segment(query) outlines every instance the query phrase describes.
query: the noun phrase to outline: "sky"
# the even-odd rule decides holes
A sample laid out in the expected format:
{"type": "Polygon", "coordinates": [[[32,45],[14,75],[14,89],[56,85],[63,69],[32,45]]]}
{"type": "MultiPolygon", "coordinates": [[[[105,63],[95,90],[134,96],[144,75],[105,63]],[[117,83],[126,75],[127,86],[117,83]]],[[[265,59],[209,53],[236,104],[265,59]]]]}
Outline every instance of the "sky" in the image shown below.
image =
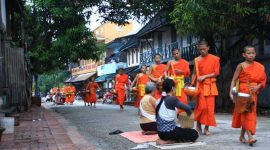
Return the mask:
{"type": "MultiPolygon", "coordinates": [[[[102,19],[100,16],[100,15],[97,10],[97,7],[93,7],[92,9],[93,13],[90,18],[90,26],[89,24],[85,26],[87,26],[92,31],[97,28],[97,27],[101,25],[102,19]]],[[[143,26],[143,24],[137,23],[139,22],[132,20],[128,20],[132,22],[133,22],[134,28],[132,32],[128,34],[134,34],[138,32],[143,26]]]]}

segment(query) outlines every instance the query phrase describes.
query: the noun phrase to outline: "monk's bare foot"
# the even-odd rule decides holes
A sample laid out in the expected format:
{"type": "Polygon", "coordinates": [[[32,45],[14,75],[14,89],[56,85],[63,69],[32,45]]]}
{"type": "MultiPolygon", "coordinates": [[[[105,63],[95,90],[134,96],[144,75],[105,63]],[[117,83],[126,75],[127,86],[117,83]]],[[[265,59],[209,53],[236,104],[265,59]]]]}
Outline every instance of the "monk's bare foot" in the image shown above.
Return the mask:
{"type": "Polygon", "coordinates": [[[196,130],[199,134],[200,135],[204,134],[202,132],[202,131],[201,127],[198,127],[197,125],[196,130]]]}
{"type": "Polygon", "coordinates": [[[208,130],[204,130],[204,135],[209,136],[213,135],[213,133],[208,130]]]}
{"type": "Polygon", "coordinates": [[[156,145],[160,145],[171,144],[176,143],[174,141],[168,140],[167,141],[160,139],[159,138],[156,142],[156,145]]]}
{"type": "Polygon", "coordinates": [[[239,138],[240,142],[244,143],[245,144],[249,143],[248,142],[245,138],[244,136],[240,136],[239,138]]]}
{"type": "Polygon", "coordinates": [[[253,138],[251,139],[250,139],[248,143],[249,143],[249,146],[253,146],[253,144],[257,142],[257,140],[253,138]]]}

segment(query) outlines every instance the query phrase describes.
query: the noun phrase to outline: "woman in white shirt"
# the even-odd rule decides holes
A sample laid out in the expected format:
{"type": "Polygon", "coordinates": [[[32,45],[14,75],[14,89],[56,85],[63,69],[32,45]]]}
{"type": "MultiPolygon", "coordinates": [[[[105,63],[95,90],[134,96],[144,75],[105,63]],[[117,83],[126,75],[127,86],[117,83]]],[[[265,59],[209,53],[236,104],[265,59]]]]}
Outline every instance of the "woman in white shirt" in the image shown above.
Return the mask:
{"type": "Polygon", "coordinates": [[[145,96],[141,99],[139,108],[140,110],[140,126],[143,131],[142,133],[145,134],[155,134],[157,133],[157,129],[155,109],[156,99],[154,98],[155,92],[156,87],[154,83],[150,82],[146,84],[145,91],[145,96]]]}

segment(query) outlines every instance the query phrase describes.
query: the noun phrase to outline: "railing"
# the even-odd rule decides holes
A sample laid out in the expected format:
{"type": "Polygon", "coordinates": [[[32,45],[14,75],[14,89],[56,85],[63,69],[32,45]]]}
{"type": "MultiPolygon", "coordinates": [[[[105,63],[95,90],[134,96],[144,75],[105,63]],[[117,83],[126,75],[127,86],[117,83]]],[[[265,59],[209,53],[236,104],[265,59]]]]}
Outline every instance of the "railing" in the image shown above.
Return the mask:
{"type": "Polygon", "coordinates": [[[195,44],[190,45],[185,47],[181,47],[181,44],[178,42],[174,42],[161,48],[151,49],[144,52],[140,54],[140,63],[142,64],[146,64],[152,62],[153,62],[153,56],[158,53],[162,56],[162,60],[172,59],[172,49],[174,48],[178,48],[181,50],[181,54],[182,58],[188,61],[193,61],[195,57],[197,57],[199,54],[199,52],[197,48],[197,45],[195,44]]]}

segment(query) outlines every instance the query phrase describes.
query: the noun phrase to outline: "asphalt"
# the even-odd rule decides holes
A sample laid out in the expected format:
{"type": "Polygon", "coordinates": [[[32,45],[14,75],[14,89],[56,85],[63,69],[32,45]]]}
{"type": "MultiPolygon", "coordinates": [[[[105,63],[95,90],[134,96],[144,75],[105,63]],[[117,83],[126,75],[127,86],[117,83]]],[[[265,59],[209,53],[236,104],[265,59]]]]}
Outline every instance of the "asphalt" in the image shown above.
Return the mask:
{"type": "MultiPolygon", "coordinates": [[[[127,150],[138,145],[124,138],[119,135],[109,135],[109,133],[116,130],[127,131],[136,131],[140,130],[139,123],[138,110],[131,106],[126,106],[124,111],[120,111],[118,106],[111,104],[102,104],[98,103],[96,108],[92,108],[88,106],[84,106],[83,102],[79,101],[75,101],[74,105],[68,105],[56,106],[49,102],[43,104],[46,108],[54,111],[67,120],[69,126],[75,128],[95,149],[100,150],[127,150]]],[[[257,124],[257,131],[255,137],[258,140],[256,144],[252,147],[243,144],[239,142],[239,137],[240,129],[235,129],[231,128],[231,122],[232,114],[216,114],[217,126],[218,127],[209,129],[215,134],[212,136],[207,136],[201,135],[197,141],[205,142],[207,145],[182,148],[180,149],[189,149],[193,150],[206,149],[212,150],[220,149],[229,150],[233,149],[238,150],[244,150],[248,149],[257,150],[263,150],[270,149],[270,117],[258,117],[257,124]]],[[[150,146],[149,150],[150,149],[157,149],[157,148],[150,146]]]]}

